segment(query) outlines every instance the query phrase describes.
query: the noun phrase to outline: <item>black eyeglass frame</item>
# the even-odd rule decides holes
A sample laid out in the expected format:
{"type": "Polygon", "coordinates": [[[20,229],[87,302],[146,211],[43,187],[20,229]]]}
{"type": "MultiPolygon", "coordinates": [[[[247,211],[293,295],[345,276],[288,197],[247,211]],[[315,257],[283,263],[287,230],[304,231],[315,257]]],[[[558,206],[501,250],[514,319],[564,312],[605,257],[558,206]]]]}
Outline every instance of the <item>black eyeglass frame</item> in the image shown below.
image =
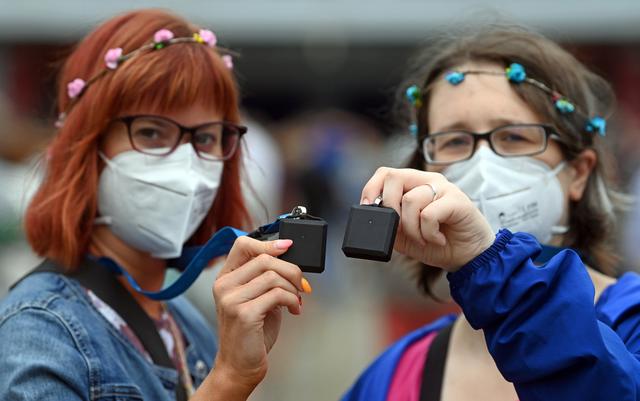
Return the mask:
{"type": "Polygon", "coordinates": [[[503,157],[514,157],[533,156],[542,153],[547,149],[550,138],[555,140],[564,146],[562,139],[557,133],[557,130],[552,126],[548,124],[528,124],[510,124],[502,125],[484,133],[479,133],[463,130],[451,130],[432,133],[423,135],[418,139],[419,151],[422,155],[426,163],[432,165],[447,165],[464,161],[471,159],[477,150],[478,141],[487,137],[490,149],[495,153],[503,157]],[[491,135],[495,132],[502,130],[509,127],[539,127],[544,129],[544,143],[542,149],[530,153],[513,155],[506,155],[501,153],[496,150],[491,139],[491,135]],[[428,156],[424,150],[425,142],[427,139],[446,134],[451,134],[454,133],[463,133],[471,135],[473,139],[472,150],[469,156],[459,160],[451,161],[441,161],[441,162],[429,160],[428,156]]]}
{"type": "Polygon", "coordinates": [[[183,138],[186,133],[190,134],[190,142],[198,156],[206,160],[218,160],[225,161],[231,159],[236,152],[241,139],[247,132],[248,128],[245,126],[226,121],[213,121],[189,127],[183,125],[167,117],[157,115],[142,114],[138,115],[128,115],[115,118],[112,121],[125,123],[130,143],[133,149],[141,153],[153,156],[164,157],[174,152],[177,147],[181,144],[183,138]],[[166,121],[178,127],[181,132],[175,144],[166,153],[155,153],[146,151],[138,148],[135,144],[132,136],[131,127],[134,121],[139,118],[153,118],[166,121]],[[221,157],[212,156],[203,157],[194,142],[197,130],[212,125],[222,125],[222,135],[224,136],[227,131],[226,128],[231,127],[237,131],[238,139],[235,143],[233,148],[228,155],[221,157]]]}

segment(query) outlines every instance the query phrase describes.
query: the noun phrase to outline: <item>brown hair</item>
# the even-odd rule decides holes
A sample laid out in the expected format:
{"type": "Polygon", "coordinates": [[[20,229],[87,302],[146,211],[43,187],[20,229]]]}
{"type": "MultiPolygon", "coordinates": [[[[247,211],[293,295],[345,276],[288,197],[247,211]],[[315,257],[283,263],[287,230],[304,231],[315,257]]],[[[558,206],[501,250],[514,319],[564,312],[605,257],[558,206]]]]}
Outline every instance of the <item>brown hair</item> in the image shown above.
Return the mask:
{"type": "MultiPolygon", "coordinates": [[[[445,37],[434,42],[416,58],[411,77],[402,88],[402,107],[407,113],[411,107],[404,99],[404,89],[413,84],[426,89],[447,70],[469,62],[491,62],[506,66],[514,62],[523,65],[528,75],[567,97],[588,116],[609,116],[614,108],[615,98],[610,85],[602,78],[589,70],[568,52],[549,39],[520,27],[494,24],[473,31],[445,37]]],[[[569,211],[569,231],[564,237],[563,245],[579,251],[587,264],[604,273],[613,275],[618,260],[610,245],[615,219],[614,211],[624,207],[624,197],[611,189],[609,182],[612,166],[606,158],[607,154],[603,140],[596,134],[586,132],[586,117],[577,113],[563,115],[556,110],[549,94],[531,85],[512,85],[514,89],[536,113],[553,123],[566,146],[562,146],[565,159],[570,161],[587,148],[593,149],[597,155],[597,163],[590,175],[582,199],[571,203],[569,211]]],[[[423,89],[423,102],[417,113],[418,139],[428,135],[428,115],[429,91],[423,89]]],[[[419,284],[428,294],[432,294],[430,288],[442,270],[426,266],[420,269],[418,274],[419,284]]],[[[425,161],[417,145],[408,163],[408,168],[425,169],[425,161]]]]}
{"type": "MultiPolygon", "coordinates": [[[[97,189],[101,163],[98,157],[99,142],[110,121],[126,108],[148,106],[160,113],[187,107],[196,102],[218,111],[226,121],[239,122],[238,93],[235,80],[218,53],[204,45],[189,43],[171,45],[164,49],[141,54],[123,63],[117,70],[109,72],[93,83],[71,111],[49,147],[46,162],[46,173],[43,182],[26,211],[25,224],[26,235],[33,249],[41,256],[52,259],[73,270],[87,251],[97,211],[97,189]]],[[[59,75],[58,90],[58,106],[61,111],[66,109],[69,101],[66,84],[76,78],[88,79],[104,68],[104,56],[108,49],[122,47],[125,54],[153,41],[154,33],[161,29],[169,29],[178,37],[192,36],[199,28],[176,16],[162,10],[139,10],[115,17],[102,24],[81,41],[66,61],[59,75]]],[[[240,189],[240,173],[241,153],[239,148],[235,155],[225,162],[221,185],[211,210],[190,240],[193,243],[204,243],[216,228],[227,225],[241,227],[250,222],[240,189]]]]}

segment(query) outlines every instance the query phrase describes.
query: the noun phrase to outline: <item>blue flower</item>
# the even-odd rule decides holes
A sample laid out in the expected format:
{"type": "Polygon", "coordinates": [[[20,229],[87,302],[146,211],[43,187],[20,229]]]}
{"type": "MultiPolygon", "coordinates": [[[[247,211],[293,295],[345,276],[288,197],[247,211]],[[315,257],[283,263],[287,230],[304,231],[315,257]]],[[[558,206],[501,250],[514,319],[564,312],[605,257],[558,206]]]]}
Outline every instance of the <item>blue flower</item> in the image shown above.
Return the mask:
{"type": "Polygon", "coordinates": [[[459,84],[464,81],[465,77],[465,75],[463,72],[453,71],[451,72],[450,72],[445,75],[445,79],[451,84],[455,86],[459,84]]]}
{"type": "Polygon", "coordinates": [[[604,137],[606,133],[606,120],[600,117],[596,116],[589,120],[586,127],[587,132],[597,132],[599,135],[604,137]]]}
{"type": "Polygon", "coordinates": [[[570,102],[567,99],[561,98],[557,100],[556,99],[555,106],[561,114],[566,114],[573,113],[575,110],[575,106],[570,102]]]}
{"type": "Polygon", "coordinates": [[[421,93],[420,88],[416,85],[412,85],[406,89],[406,93],[405,93],[408,100],[408,101],[416,107],[420,107],[422,103],[421,102],[421,93]]]}
{"type": "Polygon", "coordinates": [[[506,75],[509,81],[516,83],[520,83],[524,82],[527,76],[524,67],[520,64],[516,63],[512,63],[506,70],[506,75]]]}

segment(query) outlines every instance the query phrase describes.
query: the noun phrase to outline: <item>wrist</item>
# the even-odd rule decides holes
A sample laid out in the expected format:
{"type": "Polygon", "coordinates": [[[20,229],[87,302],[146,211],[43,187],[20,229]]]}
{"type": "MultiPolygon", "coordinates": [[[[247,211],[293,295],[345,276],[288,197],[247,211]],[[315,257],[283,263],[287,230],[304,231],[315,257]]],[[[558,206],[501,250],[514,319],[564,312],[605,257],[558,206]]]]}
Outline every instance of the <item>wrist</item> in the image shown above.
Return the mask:
{"type": "Polygon", "coordinates": [[[468,246],[469,253],[458,263],[446,270],[451,273],[453,273],[459,270],[470,263],[484,253],[490,248],[492,247],[496,240],[496,236],[490,229],[468,246]]]}
{"type": "Polygon", "coordinates": [[[495,234],[492,232],[488,232],[473,243],[468,245],[467,248],[470,251],[459,262],[452,266],[446,269],[450,273],[454,273],[470,263],[491,248],[495,242],[496,238],[495,234]]]}
{"type": "Polygon", "coordinates": [[[513,237],[513,235],[508,229],[501,229],[495,236],[492,243],[489,247],[456,270],[449,270],[447,277],[452,285],[458,285],[463,281],[470,277],[477,269],[484,268],[492,263],[496,258],[500,258],[500,253],[506,248],[513,237]]]}
{"type": "Polygon", "coordinates": [[[206,380],[208,385],[207,387],[211,389],[210,395],[216,394],[211,400],[239,401],[245,401],[265,376],[263,373],[247,374],[242,374],[216,360],[213,368],[209,373],[206,380]]]}

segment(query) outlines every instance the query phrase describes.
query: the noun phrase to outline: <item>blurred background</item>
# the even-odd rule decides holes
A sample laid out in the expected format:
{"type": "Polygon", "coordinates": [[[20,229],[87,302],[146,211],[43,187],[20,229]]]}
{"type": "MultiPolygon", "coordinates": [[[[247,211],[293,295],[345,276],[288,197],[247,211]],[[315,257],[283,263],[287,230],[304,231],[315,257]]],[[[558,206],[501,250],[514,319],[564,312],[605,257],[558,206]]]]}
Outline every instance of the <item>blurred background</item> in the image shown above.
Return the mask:
{"type": "MultiPolygon", "coordinates": [[[[339,251],[350,204],[358,203],[361,187],[378,165],[401,166],[412,145],[410,134],[396,128],[390,108],[410,56],[435,33],[468,24],[499,19],[528,25],[559,41],[612,83],[620,101],[607,138],[619,167],[616,179],[624,190],[640,194],[639,154],[640,147],[640,3],[636,0],[584,1],[534,1],[336,0],[133,1],[113,0],[107,2],[82,0],[24,1],[0,0],[0,297],[5,294],[9,285],[37,263],[21,233],[21,215],[37,184],[37,163],[54,131],[54,89],[57,67],[75,41],[105,19],[134,7],[165,7],[217,32],[222,44],[241,53],[234,65],[242,91],[242,106],[250,132],[248,136],[246,195],[257,225],[297,205],[306,205],[311,213],[329,221],[326,273],[308,276],[315,292],[304,297],[304,314],[300,317],[287,316],[270,360],[270,372],[251,400],[337,400],[364,367],[394,339],[440,315],[457,310],[452,304],[431,302],[417,292],[407,262],[396,258],[389,264],[349,260],[339,251]]],[[[637,270],[640,266],[640,248],[634,243],[640,233],[640,213],[637,209],[621,219],[618,251],[624,256],[623,270],[637,270]]],[[[215,326],[215,315],[210,289],[217,270],[212,269],[202,276],[188,294],[215,326]]]]}

